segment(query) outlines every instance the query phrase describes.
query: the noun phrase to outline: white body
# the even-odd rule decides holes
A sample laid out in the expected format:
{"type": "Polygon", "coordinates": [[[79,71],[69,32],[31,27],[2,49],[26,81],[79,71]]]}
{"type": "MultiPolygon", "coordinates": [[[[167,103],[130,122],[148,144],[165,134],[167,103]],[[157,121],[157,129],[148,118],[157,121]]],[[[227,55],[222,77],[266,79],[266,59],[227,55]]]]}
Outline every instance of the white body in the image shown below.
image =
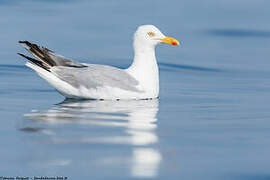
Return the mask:
{"type": "MultiPolygon", "coordinates": [[[[121,70],[117,68],[117,71],[122,71],[119,73],[126,73],[130,75],[135,82],[137,81],[136,85],[134,85],[134,89],[122,88],[118,88],[121,86],[113,86],[115,85],[107,86],[108,82],[113,82],[105,78],[109,75],[108,74],[99,76],[103,80],[104,78],[104,83],[98,81],[101,85],[89,87],[87,83],[80,83],[78,87],[72,86],[71,80],[65,80],[61,79],[61,72],[54,71],[58,66],[52,66],[49,71],[39,66],[35,65],[31,63],[26,63],[26,67],[27,66],[36,71],[38,75],[44,79],[58,91],[66,97],[69,98],[102,99],[142,99],[157,98],[159,95],[159,72],[157,63],[155,55],[155,46],[160,43],[163,38],[166,38],[157,28],[151,25],[143,25],[145,26],[140,26],[134,35],[134,58],[133,62],[129,68],[121,70]],[[149,34],[149,32],[154,34],[149,34]]],[[[79,80],[85,77],[96,78],[93,74],[89,77],[87,73],[83,73],[82,77],[77,78],[78,82],[80,82],[79,80]]],[[[127,77],[123,74],[118,76],[116,82],[121,82],[121,77],[124,82],[125,77],[127,77]]],[[[116,72],[115,74],[110,74],[111,77],[115,77],[116,72]]],[[[102,68],[98,72],[103,72],[102,68]]],[[[76,68],[72,69],[72,70],[76,71],[76,68]]],[[[105,66],[104,69],[105,72],[105,66]]]]}
{"type": "Polygon", "coordinates": [[[80,88],[75,88],[66,82],[58,78],[58,77],[51,73],[36,65],[26,62],[26,66],[36,71],[37,74],[44,79],[60,93],[66,97],[69,98],[100,99],[111,99],[109,100],[118,99],[142,99],[157,98],[159,94],[159,81],[158,68],[157,63],[149,63],[150,67],[148,71],[144,71],[147,69],[146,67],[140,68],[140,66],[135,66],[133,65],[127,69],[124,70],[138,81],[140,83],[136,87],[139,91],[139,92],[124,90],[116,87],[104,86],[96,88],[88,89],[83,86],[79,87],[80,88]]]}

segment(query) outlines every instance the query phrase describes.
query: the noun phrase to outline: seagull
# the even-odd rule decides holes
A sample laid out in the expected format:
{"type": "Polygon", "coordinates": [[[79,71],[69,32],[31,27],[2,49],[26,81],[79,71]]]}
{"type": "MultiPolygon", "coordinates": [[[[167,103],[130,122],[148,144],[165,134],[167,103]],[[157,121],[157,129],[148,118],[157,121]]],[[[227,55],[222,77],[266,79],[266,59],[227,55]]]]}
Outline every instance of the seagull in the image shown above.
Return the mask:
{"type": "Polygon", "coordinates": [[[34,70],[39,76],[45,80],[60,93],[68,99],[92,99],[101,100],[140,99],[151,99],[159,97],[159,71],[155,55],[155,46],[160,43],[167,43],[173,45],[179,45],[179,43],[176,39],[166,36],[157,28],[153,25],[143,25],[138,27],[134,35],[133,45],[134,51],[134,59],[131,65],[126,69],[122,69],[106,65],[80,63],[64,57],[44,47],[41,47],[28,41],[18,41],[26,50],[32,54],[34,58],[18,53],[21,56],[29,60],[25,65],[34,70]]]}

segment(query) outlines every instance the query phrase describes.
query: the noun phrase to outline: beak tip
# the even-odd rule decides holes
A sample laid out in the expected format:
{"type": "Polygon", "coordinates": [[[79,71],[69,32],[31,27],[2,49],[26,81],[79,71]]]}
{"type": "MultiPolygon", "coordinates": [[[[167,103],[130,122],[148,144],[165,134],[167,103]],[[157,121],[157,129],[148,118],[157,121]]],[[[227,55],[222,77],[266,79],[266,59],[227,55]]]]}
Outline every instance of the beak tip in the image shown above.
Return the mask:
{"type": "Polygon", "coordinates": [[[178,40],[174,40],[171,44],[175,46],[179,46],[180,44],[178,40]]]}
{"type": "Polygon", "coordinates": [[[180,45],[179,41],[175,39],[170,37],[167,37],[163,39],[159,39],[164,43],[166,43],[176,46],[180,45]]]}

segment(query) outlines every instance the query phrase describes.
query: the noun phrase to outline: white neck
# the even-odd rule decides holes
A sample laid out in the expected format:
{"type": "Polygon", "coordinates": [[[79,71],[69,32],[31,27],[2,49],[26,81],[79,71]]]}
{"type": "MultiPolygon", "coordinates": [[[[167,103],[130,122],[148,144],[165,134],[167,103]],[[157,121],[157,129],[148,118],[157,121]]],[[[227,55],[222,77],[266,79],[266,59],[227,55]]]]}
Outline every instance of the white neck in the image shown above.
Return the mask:
{"type": "Polygon", "coordinates": [[[134,44],[134,59],[132,64],[126,71],[131,75],[137,80],[139,81],[139,88],[144,91],[150,96],[154,98],[158,97],[159,91],[159,72],[157,63],[155,55],[155,46],[144,46],[141,44],[135,41],[134,44]]]}

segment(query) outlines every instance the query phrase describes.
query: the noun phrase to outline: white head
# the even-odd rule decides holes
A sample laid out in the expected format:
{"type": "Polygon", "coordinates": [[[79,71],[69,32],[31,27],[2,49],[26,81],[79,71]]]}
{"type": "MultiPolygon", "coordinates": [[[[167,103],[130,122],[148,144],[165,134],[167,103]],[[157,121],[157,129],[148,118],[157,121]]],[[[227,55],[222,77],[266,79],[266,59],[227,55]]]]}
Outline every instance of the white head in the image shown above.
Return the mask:
{"type": "Polygon", "coordinates": [[[165,36],[160,30],[153,25],[142,25],[141,27],[140,25],[134,35],[134,47],[138,47],[138,46],[146,48],[146,47],[153,48],[158,44],[164,42],[162,43],[167,43],[173,45],[179,45],[179,43],[176,39],[165,36]]]}

